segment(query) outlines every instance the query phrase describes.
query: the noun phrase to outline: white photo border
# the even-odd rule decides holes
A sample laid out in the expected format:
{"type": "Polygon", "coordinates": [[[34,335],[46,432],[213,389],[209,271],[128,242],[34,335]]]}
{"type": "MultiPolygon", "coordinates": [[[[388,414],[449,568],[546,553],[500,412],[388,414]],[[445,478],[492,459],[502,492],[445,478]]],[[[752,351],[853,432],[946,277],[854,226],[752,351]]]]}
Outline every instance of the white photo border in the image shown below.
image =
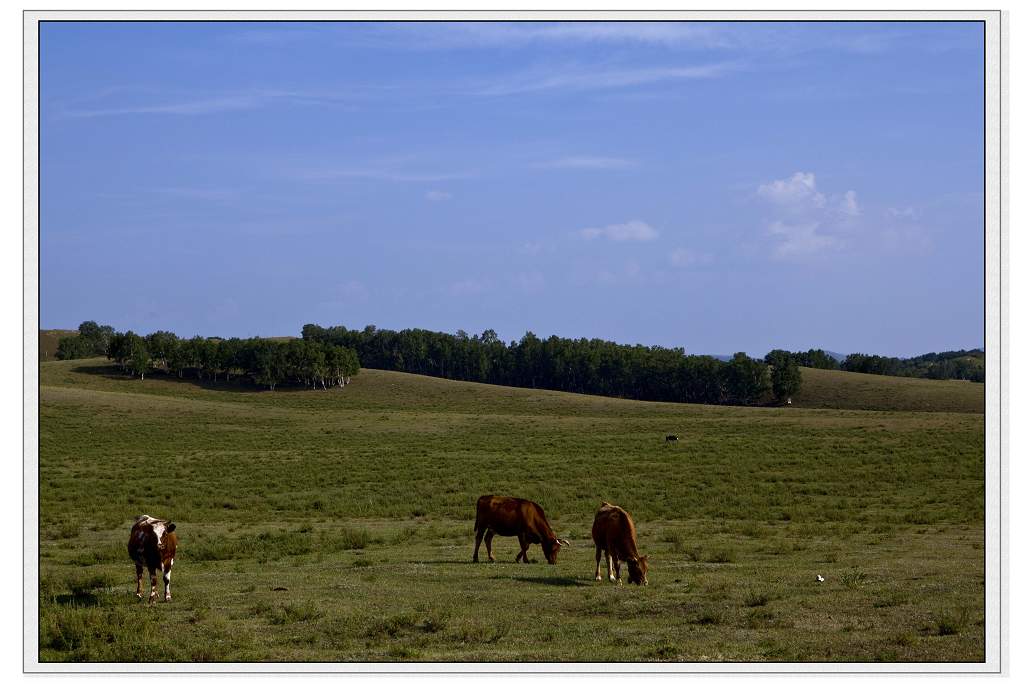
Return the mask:
{"type": "Polygon", "coordinates": [[[1004,581],[1007,564],[1008,501],[1008,415],[1007,370],[1010,351],[1003,349],[1007,332],[1008,268],[1005,221],[1008,181],[1005,175],[1008,122],[1001,117],[1009,85],[1005,81],[1007,28],[1000,11],[845,10],[841,11],[610,11],[466,10],[365,11],[273,11],[267,10],[169,11],[31,11],[24,12],[23,151],[24,319],[23,580],[23,671],[27,673],[496,673],[889,673],[1002,674],[1008,661],[1008,581],[1004,581]],[[39,23],[45,21],[132,21],[722,21],[979,21],[985,23],[985,127],[984,222],[986,387],[985,392],[985,661],[974,663],[635,663],[613,662],[517,663],[370,663],[366,662],[264,663],[43,663],[39,661],[38,565],[39,321],[39,54],[39,23]]]}

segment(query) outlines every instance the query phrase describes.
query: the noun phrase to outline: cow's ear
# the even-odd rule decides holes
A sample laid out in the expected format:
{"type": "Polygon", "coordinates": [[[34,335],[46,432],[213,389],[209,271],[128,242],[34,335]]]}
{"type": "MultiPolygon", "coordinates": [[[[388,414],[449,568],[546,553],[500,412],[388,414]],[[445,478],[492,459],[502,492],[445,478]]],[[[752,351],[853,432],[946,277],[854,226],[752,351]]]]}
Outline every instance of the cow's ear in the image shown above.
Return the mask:
{"type": "Polygon", "coordinates": [[[169,523],[167,526],[167,531],[169,532],[173,532],[177,526],[173,523],[169,523]]]}

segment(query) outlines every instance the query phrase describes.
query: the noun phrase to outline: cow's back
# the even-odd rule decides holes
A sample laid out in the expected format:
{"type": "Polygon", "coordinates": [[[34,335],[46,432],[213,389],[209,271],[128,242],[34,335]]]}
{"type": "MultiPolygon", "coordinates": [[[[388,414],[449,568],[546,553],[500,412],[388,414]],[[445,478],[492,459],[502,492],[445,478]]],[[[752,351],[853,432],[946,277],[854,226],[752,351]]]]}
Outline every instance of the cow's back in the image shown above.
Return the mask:
{"type": "Polygon", "coordinates": [[[597,512],[592,529],[592,536],[596,546],[601,549],[622,557],[632,556],[636,554],[637,540],[635,527],[629,514],[622,508],[605,502],[597,512]]]}
{"type": "Polygon", "coordinates": [[[476,526],[478,529],[482,527],[492,530],[497,534],[507,536],[518,535],[524,532],[533,535],[545,535],[550,529],[543,511],[538,505],[531,501],[512,497],[493,495],[487,495],[478,498],[476,526]]]}

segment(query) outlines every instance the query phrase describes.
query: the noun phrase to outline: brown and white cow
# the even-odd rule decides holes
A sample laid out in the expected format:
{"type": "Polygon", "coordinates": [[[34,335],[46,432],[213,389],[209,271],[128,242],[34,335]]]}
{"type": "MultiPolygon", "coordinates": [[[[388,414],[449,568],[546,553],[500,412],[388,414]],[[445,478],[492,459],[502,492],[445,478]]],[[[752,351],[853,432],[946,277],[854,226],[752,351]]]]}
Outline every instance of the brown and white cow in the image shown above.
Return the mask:
{"type": "Polygon", "coordinates": [[[147,515],[142,515],[136,518],[129,537],[128,552],[131,559],[135,562],[137,579],[136,596],[142,600],[142,578],[144,565],[148,570],[151,584],[149,604],[153,603],[157,595],[156,574],[158,569],[162,570],[164,585],[164,601],[171,601],[170,583],[173,564],[177,546],[177,539],[174,531],[176,527],[174,523],[154,518],[147,515]]]}
{"type": "Polygon", "coordinates": [[[647,555],[641,556],[637,548],[637,538],[635,526],[629,514],[624,509],[604,501],[595,517],[592,529],[592,535],[596,548],[596,563],[595,580],[601,580],[601,552],[605,551],[608,568],[609,581],[621,581],[619,570],[620,561],[626,561],[629,575],[628,582],[647,586],[647,555]]]}
{"type": "Polygon", "coordinates": [[[516,558],[516,562],[530,563],[525,554],[531,543],[539,543],[549,564],[555,564],[560,546],[569,546],[569,541],[557,538],[546,518],[543,508],[531,501],[507,496],[484,495],[478,499],[475,526],[476,537],[473,561],[477,562],[481,539],[485,540],[489,561],[495,561],[491,545],[494,535],[518,537],[521,549],[516,558]]]}

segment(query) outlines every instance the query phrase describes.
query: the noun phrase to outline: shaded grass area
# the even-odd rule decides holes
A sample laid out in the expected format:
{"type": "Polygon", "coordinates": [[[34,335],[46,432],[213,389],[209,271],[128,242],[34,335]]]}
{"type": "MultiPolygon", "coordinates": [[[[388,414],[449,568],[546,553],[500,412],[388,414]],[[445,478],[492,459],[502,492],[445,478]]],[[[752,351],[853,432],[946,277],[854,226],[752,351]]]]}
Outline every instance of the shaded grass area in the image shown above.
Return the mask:
{"type": "Polygon", "coordinates": [[[100,360],[43,364],[40,433],[41,572],[40,639],[43,660],[133,661],[143,651],[149,660],[667,660],[872,661],[983,660],[983,418],[969,414],[729,408],[640,402],[487,386],[367,369],[344,390],[264,393],[148,378],[143,382],[121,379],[100,360]],[[531,497],[543,505],[560,535],[575,540],[556,565],[514,565],[515,540],[496,538],[497,564],[471,564],[474,499],[491,492],[531,497]],[[589,528],[594,510],[604,498],[629,508],[639,526],[641,549],[651,555],[651,586],[641,589],[596,584],[589,528]],[[180,543],[173,602],[148,609],[134,603],[134,574],[125,549],[130,518],[142,512],[176,521],[180,543]],[[665,444],[664,432],[679,433],[679,443],[665,444]],[[169,627],[183,638],[160,638],[169,627]]]}

